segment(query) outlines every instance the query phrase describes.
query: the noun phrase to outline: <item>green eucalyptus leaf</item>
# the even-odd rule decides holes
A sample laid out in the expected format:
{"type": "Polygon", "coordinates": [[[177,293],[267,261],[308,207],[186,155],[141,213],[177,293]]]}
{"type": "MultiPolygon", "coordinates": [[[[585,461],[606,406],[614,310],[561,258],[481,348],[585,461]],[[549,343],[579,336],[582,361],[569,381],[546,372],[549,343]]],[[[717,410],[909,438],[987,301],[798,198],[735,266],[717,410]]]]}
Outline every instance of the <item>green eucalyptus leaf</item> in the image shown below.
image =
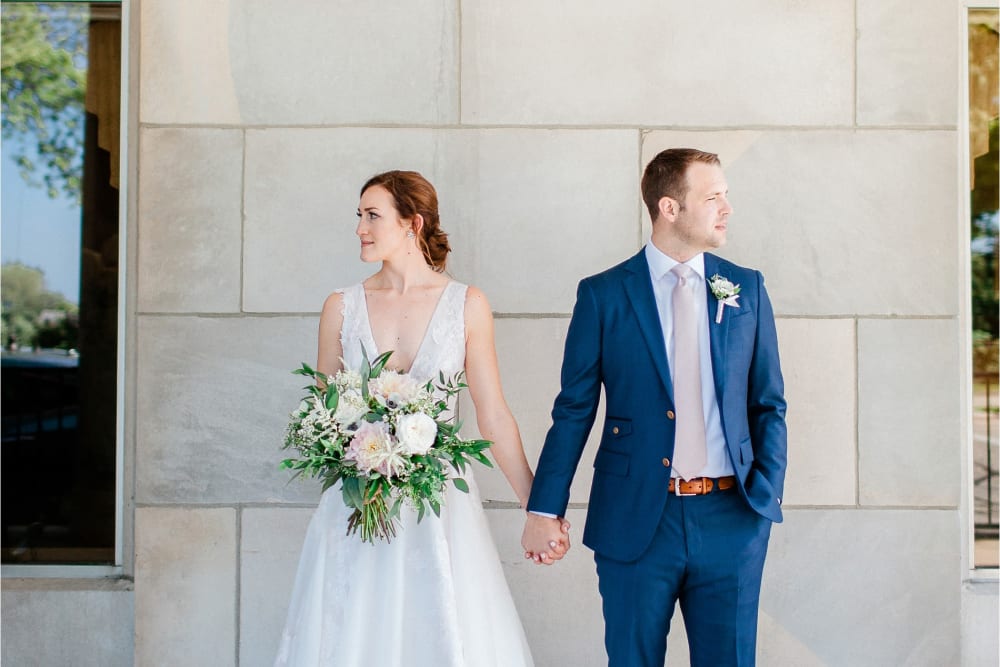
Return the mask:
{"type": "Polygon", "coordinates": [[[371,370],[371,377],[377,377],[383,370],[393,352],[392,350],[379,355],[372,363],[371,370]]]}
{"type": "Polygon", "coordinates": [[[336,384],[329,384],[326,389],[325,404],[326,407],[331,413],[336,411],[339,403],[339,393],[336,384]]]}
{"type": "Polygon", "coordinates": [[[359,478],[355,477],[344,477],[342,485],[342,493],[346,504],[351,507],[358,509],[362,508],[364,504],[364,500],[361,489],[361,483],[359,478]]]}

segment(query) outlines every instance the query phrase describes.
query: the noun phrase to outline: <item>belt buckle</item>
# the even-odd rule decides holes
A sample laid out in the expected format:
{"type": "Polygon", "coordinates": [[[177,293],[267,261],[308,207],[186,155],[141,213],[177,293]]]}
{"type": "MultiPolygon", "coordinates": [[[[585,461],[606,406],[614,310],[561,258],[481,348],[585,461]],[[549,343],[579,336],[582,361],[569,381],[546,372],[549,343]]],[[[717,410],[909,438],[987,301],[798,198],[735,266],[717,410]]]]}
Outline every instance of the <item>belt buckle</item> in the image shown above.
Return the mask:
{"type": "Polygon", "coordinates": [[[681,490],[682,478],[678,477],[679,478],[675,478],[675,496],[682,497],[696,496],[701,494],[695,492],[691,493],[682,493],[681,490]]]}

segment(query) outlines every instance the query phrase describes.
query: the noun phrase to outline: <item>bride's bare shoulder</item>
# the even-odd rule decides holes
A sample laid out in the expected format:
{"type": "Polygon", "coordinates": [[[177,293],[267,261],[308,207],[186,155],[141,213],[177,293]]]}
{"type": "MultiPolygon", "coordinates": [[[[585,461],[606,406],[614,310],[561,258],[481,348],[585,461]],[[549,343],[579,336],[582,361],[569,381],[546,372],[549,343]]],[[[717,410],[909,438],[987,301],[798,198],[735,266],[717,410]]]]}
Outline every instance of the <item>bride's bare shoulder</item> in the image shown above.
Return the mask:
{"type": "Polygon", "coordinates": [[[342,308],[344,301],[344,297],[343,290],[338,290],[331,293],[324,302],[322,310],[323,316],[330,316],[334,315],[338,316],[342,316],[342,308]]]}
{"type": "Polygon", "coordinates": [[[466,290],[465,301],[465,319],[467,324],[473,325],[487,322],[492,320],[492,311],[488,300],[484,292],[480,289],[474,286],[468,286],[466,290]]]}

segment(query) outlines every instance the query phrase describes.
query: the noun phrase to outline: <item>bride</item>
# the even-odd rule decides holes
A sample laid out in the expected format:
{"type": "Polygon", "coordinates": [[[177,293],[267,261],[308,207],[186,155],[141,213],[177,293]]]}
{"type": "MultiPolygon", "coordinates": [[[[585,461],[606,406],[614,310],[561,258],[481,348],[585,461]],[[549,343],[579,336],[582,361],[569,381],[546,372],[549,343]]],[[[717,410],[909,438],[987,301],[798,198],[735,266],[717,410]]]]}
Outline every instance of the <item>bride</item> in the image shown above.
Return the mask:
{"type": "MultiPolygon", "coordinates": [[[[275,666],[355,666],[516,667],[533,663],[494,545],[474,479],[467,472],[468,494],[448,486],[440,518],[429,514],[418,524],[415,512],[403,505],[398,533],[391,543],[364,544],[358,535],[344,536],[349,513],[336,486],[323,494],[306,536],[275,666]]],[[[491,309],[482,291],[451,280],[444,272],[449,243],[440,227],[436,191],[425,178],[413,171],[392,171],[374,176],[363,186],[357,213],[361,260],[382,263],[381,269],[362,283],[333,293],[324,304],[319,327],[318,371],[331,376],[343,367],[361,368],[363,345],[370,358],[391,350],[388,367],[408,372],[420,381],[464,370],[482,437],[493,442],[490,452],[524,507],[528,499],[532,478],[515,421],[503,396],[496,357],[491,309]]],[[[568,536],[552,547],[552,556],[568,549],[568,536]]]]}

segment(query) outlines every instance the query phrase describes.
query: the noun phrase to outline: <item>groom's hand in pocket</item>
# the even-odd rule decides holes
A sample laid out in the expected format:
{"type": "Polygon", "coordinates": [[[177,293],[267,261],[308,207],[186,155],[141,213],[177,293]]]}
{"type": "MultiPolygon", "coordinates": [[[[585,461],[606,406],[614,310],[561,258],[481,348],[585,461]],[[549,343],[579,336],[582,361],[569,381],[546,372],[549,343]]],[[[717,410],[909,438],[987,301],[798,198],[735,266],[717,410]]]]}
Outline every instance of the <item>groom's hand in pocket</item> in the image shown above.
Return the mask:
{"type": "Polygon", "coordinates": [[[529,512],[527,518],[521,544],[525,550],[525,558],[533,560],[537,564],[550,565],[556,561],[562,559],[570,547],[569,533],[570,523],[563,518],[549,517],[529,512]]]}

